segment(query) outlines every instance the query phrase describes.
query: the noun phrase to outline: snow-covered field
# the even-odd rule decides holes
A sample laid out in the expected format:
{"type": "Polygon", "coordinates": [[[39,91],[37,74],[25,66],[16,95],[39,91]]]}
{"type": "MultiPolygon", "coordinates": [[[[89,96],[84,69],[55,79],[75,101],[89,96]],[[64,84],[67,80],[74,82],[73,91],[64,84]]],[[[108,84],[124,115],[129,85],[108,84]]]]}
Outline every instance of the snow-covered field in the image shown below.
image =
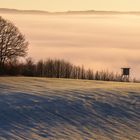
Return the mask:
{"type": "Polygon", "coordinates": [[[140,84],[126,83],[117,83],[109,82],[91,81],[77,80],[55,79],[40,78],[8,77],[1,77],[0,80],[0,140],[140,140],[140,84]]]}

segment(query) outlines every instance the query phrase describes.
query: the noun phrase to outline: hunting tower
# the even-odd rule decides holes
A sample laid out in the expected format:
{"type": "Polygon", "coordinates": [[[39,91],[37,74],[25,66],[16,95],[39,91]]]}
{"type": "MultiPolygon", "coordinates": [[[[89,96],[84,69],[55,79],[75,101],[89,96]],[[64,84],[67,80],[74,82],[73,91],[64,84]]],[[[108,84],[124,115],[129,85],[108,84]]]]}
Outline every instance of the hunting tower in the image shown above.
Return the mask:
{"type": "Polygon", "coordinates": [[[121,68],[122,72],[122,81],[127,82],[129,82],[130,76],[130,68],[121,68]]]}

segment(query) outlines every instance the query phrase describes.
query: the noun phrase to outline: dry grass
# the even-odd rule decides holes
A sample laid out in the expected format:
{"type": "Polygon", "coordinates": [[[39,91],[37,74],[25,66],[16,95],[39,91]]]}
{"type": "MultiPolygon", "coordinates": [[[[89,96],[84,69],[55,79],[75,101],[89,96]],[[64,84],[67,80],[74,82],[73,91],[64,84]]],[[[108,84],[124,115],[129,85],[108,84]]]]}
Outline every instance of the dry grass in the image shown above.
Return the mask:
{"type": "Polygon", "coordinates": [[[107,82],[97,81],[75,80],[57,79],[37,78],[15,77],[1,77],[0,80],[0,139],[5,140],[9,139],[12,140],[19,139],[31,140],[29,139],[40,140],[139,140],[140,136],[140,84],[128,83],[121,83],[107,82]]]}

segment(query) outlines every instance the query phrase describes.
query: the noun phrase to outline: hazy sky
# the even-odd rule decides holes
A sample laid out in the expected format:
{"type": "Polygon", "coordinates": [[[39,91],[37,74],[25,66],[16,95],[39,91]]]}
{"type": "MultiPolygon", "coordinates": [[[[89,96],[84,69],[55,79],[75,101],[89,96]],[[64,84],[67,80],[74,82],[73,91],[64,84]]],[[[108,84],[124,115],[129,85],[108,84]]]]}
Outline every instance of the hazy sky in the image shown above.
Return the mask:
{"type": "Polygon", "coordinates": [[[40,10],[55,11],[59,11],[76,10],[88,10],[92,9],[99,10],[112,10],[129,11],[140,11],[140,0],[0,0],[0,7],[3,8],[8,8],[25,9],[35,9],[40,10]]]}
{"type": "Polygon", "coordinates": [[[50,58],[57,58],[66,60],[74,64],[82,66],[82,64],[87,68],[89,67],[95,70],[104,70],[108,69],[109,71],[120,72],[120,67],[131,67],[131,76],[140,79],[140,32],[140,16],[128,15],[68,15],[47,15],[25,14],[4,14],[3,12],[2,17],[8,19],[14,23],[26,37],[29,43],[28,57],[31,57],[35,60],[50,58]]]}

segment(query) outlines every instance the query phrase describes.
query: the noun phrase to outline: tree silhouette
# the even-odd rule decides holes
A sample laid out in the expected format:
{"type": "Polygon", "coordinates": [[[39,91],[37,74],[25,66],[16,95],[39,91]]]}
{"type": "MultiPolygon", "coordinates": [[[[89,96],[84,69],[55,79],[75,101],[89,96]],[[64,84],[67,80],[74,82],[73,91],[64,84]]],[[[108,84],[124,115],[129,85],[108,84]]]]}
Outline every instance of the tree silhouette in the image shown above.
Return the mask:
{"type": "Polygon", "coordinates": [[[25,36],[21,34],[17,27],[12,23],[6,20],[1,17],[0,18],[0,74],[4,69],[4,67],[5,63],[9,62],[15,59],[15,60],[19,57],[24,57],[27,53],[28,42],[26,41],[25,36]]]}

